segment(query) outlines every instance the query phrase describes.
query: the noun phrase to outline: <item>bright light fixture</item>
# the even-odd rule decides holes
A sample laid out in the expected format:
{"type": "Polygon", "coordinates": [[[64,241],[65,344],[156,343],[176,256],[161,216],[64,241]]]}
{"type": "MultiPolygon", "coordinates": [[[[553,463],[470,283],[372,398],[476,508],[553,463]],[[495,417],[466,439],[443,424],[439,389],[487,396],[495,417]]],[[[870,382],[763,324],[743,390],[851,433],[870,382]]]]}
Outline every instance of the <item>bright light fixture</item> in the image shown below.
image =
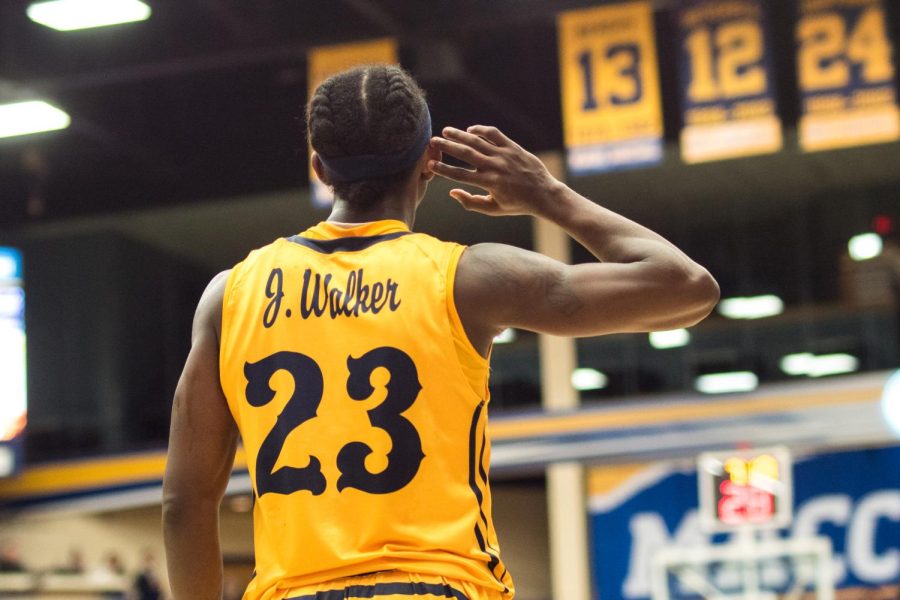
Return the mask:
{"type": "Polygon", "coordinates": [[[758,386],[759,382],[756,374],[749,371],[740,371],[736,372],[728,372],[708,374],[697,377],[695,381],[695,389],[700,392],[706,394],[717,394],[743,392],[747,392],[755,390],[758,386]]]}
{"type": "Polygon", "coordinates": [[[859,368],[859,361],[855,356],[840,353],[838,354],[824,355],[816,356],[814,361],[808,374],[811,377],[821,377],[856,372],[859,368]]]}
{"type": "Polygon", "coordinates": [[[149,18],[152,12],[149,6],[140,0],[50,0],[32,3],[27,10],[27,15],[32,21],[59,31],[69,31],[108,26],[132,22],[143,21],[149,18]]]}
{"type": "Polygon", "coordinates": [[[900,371],[896,371],[888,380],[883,390],[882,394],[881,405],[883,417],[888,426],[894,434],[900,437],[900,371]]]}
{"type": "Polygon", "coordinates": [[[691,338],[690,334],[687,329],[678,329],[674,330],[653,332],[649,333],[649,341],[651,346],[656,349],[668,349],[686,346],[690,342],[691,338]]]}
{"type": "Polygon", "coordinates": [[[579,368],[574,370],[571,376],[571,383],[574,388],[579,391],[599,390],[605,388],[608,383],[608,377],[598,370],[590,368],[579,368]]]}
{"type": "Polygon", "coordinates": [[[63,111],[43,101],[29,101],[16,103],[0,105],[0,138],[11,137],[58,130],[67,128],[71,122],[69,115],[63,111]]]}
{"type": "Polygon", "coordinates": [[[516,338],[516,334],[515,330],[511,328],[507,328],[493,338],[493,343],[498,344],[505,344],[513,342],[516,338]]]}
{"type": "Polygon", "coordinates": [[[12,448],[5,446],[0,446],[0,477],[5,477],[12,474],[15,466],[15,459],[12,448]]]}
{"type": "Polygon", "coordinates": [[[0,279],[15,279],[18,271],[18,264],[16,259],[13,255],[5,254],[0,249],[0,279]]]}
{"type": "Polygon", "coordinates": [[[780,362],[780,367],[783,372],[789,375],[797,376],[806,375],[810,372],[811,367],[815,360],[815,354],[808,353],[799,353],[783,356],[780,362]]]}
{"type": "Polygon", "coordinates": [[[805,375],[813,378],[856,372],[859,368],[859,359],[851,354],[839,353],[824,355],[815,355],[811,353],[798,353],[783,357],[780,363],[782,371],[790,375],[805,375]]]}
{"type": "Polygon", "coordinates": [[[862,261],[871,259],[880,255],[883,249],[883,239],[876,233],[866,233],[852,237],[848,243],[848,251],[851,258],[855,261],[862,261]]]}
{"type": "Polygon", "coordinates": [[[784,311],[784,302],[777,295],[762,295],[753,297],[737,297],[725,299],[720,302],[717,309],[720,314],[730,319],[759,319],[779,315],[784,311]]]}

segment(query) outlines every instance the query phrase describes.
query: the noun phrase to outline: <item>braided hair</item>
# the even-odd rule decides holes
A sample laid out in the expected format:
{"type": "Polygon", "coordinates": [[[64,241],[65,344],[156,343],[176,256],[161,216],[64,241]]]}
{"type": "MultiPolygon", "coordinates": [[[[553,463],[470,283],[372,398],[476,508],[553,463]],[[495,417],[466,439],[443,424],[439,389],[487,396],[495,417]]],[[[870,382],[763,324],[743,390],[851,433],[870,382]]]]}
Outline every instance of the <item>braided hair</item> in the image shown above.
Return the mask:
{"type": "MultiPolygon", "coordinates": [[[[308,135],[313,149],[322,157],[331,158],[365,155],[388,155],[403,151],[414,144],[427,110],[424,92],[408,72],[395,65],[366,65],[341,72],[324,81],[315,91],[306,108],[308,135]]],[[[376,204],[389,193],[399,188],[408,178],[415,165],[399,173],[380,178],[332,185],[335,194],[355,207],[365,208],[376,204]]]]}

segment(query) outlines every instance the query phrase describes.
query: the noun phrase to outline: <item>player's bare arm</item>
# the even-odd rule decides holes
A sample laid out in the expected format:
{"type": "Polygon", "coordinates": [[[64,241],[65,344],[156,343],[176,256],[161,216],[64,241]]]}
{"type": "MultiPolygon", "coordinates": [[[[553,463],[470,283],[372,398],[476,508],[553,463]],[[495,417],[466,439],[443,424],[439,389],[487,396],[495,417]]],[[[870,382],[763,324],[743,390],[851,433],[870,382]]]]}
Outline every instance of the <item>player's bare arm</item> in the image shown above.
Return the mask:
{"type": "Polygon", "coordinates": [[[237,431],[219,383],[219,337],[223,296],[227,275],[226,271],[213,279],[202,296],[195,315],[192,333],[192,346],[176,390],[173,406],[167,464],[164,482],[163,523],[169,576],[175,599],[219,599],[222,595],[223,570],[219,540],[218,520],[219,508],[232,470],[237,440],[237,431]]]}
{"type": "Polygon", "coordinates": [[[583,197],[553,177],[538,158],[492,127],[474,126],[465,131],[449,128],[432,140],[433,147],[474,167],[467,169],[436,161],[428,164],[435,173],[458,182],[479,187],[488,193],[481,195],[454,188],[450,195],[467,209],[490,215],[531,215],[555,222],[602,262],[570,266],[536,253],[500,244],[483,244],[470,247],[461,258],[456,279],[456,302],[470,337],[480,350],[486,351],[494,334],[504,327],[515,327],[559,335],[587,336],[621,332],[662,330],[693,325],[707,316],[719,299],[719,287],[708,272],[665,239],[646,228],[583,197]]]}

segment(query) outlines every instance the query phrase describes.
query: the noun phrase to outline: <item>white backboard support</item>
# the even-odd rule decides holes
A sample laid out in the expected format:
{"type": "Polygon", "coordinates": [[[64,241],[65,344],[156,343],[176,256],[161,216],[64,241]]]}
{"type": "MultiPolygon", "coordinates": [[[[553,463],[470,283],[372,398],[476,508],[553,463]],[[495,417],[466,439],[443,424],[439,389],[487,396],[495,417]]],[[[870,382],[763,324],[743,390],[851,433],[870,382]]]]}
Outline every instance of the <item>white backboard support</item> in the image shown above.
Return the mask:
{"type": "Polygon", "coordinates": [[[653,556],[651,583],[653,600],[796,600],[813,598],[817,600],[834,600],[834,587],[831,569],[832,551],[830,539],[826,537],[786,539],[755,540],[755,533],[747,531],[740,535],[737,542],[724,545],[709,545],[689,547],[680,546],[664,547],[653,556]]]}

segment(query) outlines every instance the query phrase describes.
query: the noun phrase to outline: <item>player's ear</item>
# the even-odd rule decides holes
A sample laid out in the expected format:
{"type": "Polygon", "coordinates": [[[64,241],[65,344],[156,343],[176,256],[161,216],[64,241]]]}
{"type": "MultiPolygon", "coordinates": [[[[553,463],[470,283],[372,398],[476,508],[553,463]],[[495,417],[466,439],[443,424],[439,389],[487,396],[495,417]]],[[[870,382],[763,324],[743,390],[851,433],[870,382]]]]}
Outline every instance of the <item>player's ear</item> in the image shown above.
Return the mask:
{"type": "Polygon", "coordinates": [[[430,161],[435,161],[440,162],[442,159],[442,152],[439,150],[429,145],[426,149],[420,162],[421,166],[421,175],[427,182],[434,178],[435,174],[429,167],[430,161]]]}
{"type": "Polygon", "coordinates": [[[315,173],[321,182],[327,185],[331,185],[330,181],[328,181],[327,175],[323,164],[317,152],[313,151],[311,158],[312,166],[315,173]]]}

